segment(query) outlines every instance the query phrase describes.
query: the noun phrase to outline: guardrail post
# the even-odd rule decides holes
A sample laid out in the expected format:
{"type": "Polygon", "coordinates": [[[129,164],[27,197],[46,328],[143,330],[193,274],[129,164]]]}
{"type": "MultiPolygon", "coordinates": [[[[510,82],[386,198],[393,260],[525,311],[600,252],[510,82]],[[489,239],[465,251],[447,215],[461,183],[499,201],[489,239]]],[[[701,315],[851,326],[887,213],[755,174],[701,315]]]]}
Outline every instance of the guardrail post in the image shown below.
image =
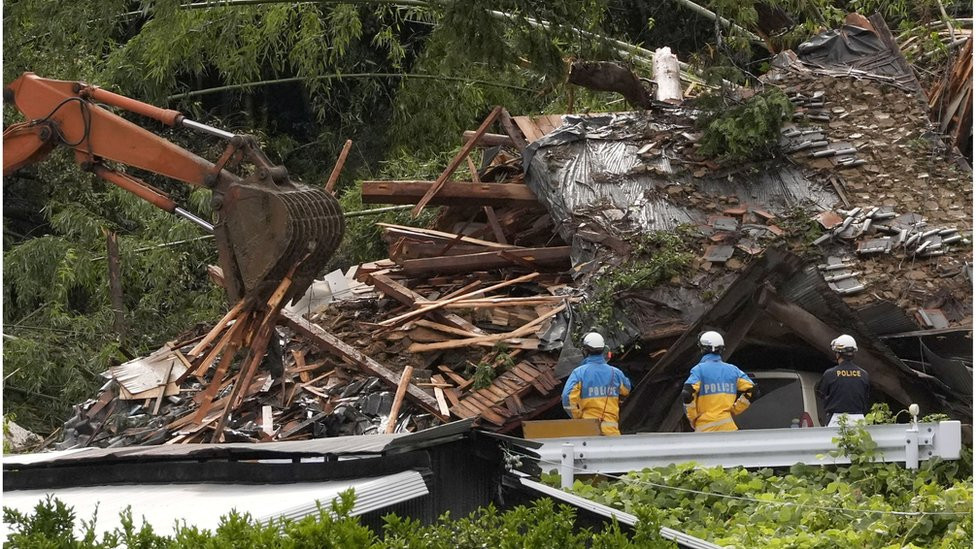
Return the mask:
{"type": "Polygon", "coordinates": [[[574,480],[574,445],[570,442],[566,442],[562,444],[561,463],[560,467],[561,487],[563,489],[567,489],[572,487],[574,480]]]}
{"type": "Polygon", "coordinates": [[[906,449],[905,453],[906,459],[906,468],[912,470],[917,470],[919,466],[919,450],[918,439],[919,435],[917,419],[918,411],[918,404],[911,404],[908,409],[911,417],[910,425],[906,432],[905,441],[906,439],[906,449]]]}

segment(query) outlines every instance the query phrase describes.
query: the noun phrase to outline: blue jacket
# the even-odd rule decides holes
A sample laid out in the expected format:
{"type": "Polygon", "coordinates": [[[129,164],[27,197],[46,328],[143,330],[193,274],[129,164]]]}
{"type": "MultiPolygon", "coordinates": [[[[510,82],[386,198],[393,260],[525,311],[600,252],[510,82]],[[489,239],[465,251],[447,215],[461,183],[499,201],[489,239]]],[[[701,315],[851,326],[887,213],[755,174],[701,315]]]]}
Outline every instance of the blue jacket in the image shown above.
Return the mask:
{"type": "Polygon", "coordinates": [[[631,389],[631,383],[624,373],[616,367],[610,366],[602,355],[590,355],[585,358],[580,366],[571,373],[562,392],[562,403],[568,414],[574,418],[592,418],[601,420],[601,431],[606,435],[620,435],[617,424],[619,416],[619,397],[628,395],[631,389]]]}
{"type": "Polygon", "coordinates": [[[721,431],[737,429],[732,419],[732,415],[737,415],[747,409],[750,403],[747,397],[741,394],[754,386],[753,381],[736,366],[723,362],[719,354],[709,353],[703,356],[698,364],[693,367],[685,384],[693,387],[695,398],[686,408],[687,417],[696,431],[721,431]]]}

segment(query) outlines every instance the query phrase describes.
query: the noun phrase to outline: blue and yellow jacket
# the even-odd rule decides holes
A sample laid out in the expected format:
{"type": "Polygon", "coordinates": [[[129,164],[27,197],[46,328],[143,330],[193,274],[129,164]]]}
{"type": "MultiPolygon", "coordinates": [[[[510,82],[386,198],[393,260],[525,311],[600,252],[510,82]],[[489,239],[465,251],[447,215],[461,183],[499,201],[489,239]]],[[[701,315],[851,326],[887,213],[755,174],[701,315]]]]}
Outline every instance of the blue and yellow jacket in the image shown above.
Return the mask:
{"type": "Polygon", "coordinates": [[[603,435],[619,435],[618,421],[619,417],[619,397],[628,395],[631,389],[631,383],[622,371],[608,364],[602,355],[590,355],[585,358],[580,366],[572,372],[566,382],[562,395],[563,406],[571,417],[577,419],[599,419],[601,423],[601,431],[603,435]]]}
{"type": "Polygon", "coordinates": [[[693,367],[685,384],[693,387],[695,397],[690,404],[686,404],[686,414],[695,431],[732,431],[737,429],[732,417],[746,410],[750,404],[747,396],[742,393],[754,387],[753,381],[736,366],[723,362],[719,354],[710,353],[704,355],[698,364],[693,367]]]}

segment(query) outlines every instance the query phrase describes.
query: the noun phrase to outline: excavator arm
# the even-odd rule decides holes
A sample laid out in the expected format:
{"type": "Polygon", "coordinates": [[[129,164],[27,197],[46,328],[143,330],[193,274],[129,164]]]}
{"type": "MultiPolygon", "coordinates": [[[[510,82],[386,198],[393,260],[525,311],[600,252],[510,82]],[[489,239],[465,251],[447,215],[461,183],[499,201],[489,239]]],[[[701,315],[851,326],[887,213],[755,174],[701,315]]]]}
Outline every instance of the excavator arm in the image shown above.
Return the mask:
{"type": "Polygon", "coordinates": [[[291,181],[285,168],[271,164],[252,136],[238,135],[186,119],[179,111],[159,108],[84,83],[43,79],[28,71],[4,88],[4,102],[15,104],[28,120],[8,127],[3,134],[3,172],[5,176],[25,166],[41,161],[57,146],[72,148],[76,162],[83,168],[166,211],[179,215],[215,233],[219,262],[225,276],[225,286],[232,302],[253,294],[262,296],[272,291],[293,267],[294,272],[286,300],[301,296],[338,247],[344,233],[344,220],[338,203],[330,193],[291,181]],[[209,161],[113,113],[102,104],[148,117],[169,126],[187,128],[221,138],[228,144],[217,162],[209,161]],[[127,172],[114,168],[112,163],[143,170],[213,191],[214,225],[179,207],[167,194],[127,172]]]}

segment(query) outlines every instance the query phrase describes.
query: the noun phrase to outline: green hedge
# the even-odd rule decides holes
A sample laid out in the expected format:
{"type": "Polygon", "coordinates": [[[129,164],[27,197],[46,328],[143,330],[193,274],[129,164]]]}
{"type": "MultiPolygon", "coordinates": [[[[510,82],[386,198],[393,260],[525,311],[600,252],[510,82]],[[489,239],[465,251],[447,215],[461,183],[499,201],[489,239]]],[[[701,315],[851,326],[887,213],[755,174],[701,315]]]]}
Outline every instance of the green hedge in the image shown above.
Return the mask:
{"type": "Polygon", "coordinates": [[[575,510],[566,506],[556,506],[548,498],[503,512],[491,506],[480,509],[465,518],[454,520],[446,513],[436,524],[425,526],[414,520],[388,515],[381,533],[377,534],[350,515],[355,498],[351,490],[336,499],[331,506],[334,514],[320,506],[319,513],[297,520],[284,519],[262,524],[247,515],[232,513],[222,519],[214,532],[180,525],[173,536],[158,535],[145,523],[137,528],[130,512],[122,513],[122,527],[99,538],[95,535],[94,520],[82,521],[80,538],[73,532],[77,519],[75,513],[60,501],[51,498],[39,503],[30,515],[4,507],[3,520],[10,532],[5,547],[32,549],[107,549],[119,547],[146,549],[167,548],[248,549],[269,548],[350,549],[355,548],[388,549],[522,548],[582,549],[587,548],[675,548],[673,543],[662,539],[652,521],[644,520],[632,534],[626,534],[614,523],[597,532],[586,529],[574,531],[575,510]]]}

